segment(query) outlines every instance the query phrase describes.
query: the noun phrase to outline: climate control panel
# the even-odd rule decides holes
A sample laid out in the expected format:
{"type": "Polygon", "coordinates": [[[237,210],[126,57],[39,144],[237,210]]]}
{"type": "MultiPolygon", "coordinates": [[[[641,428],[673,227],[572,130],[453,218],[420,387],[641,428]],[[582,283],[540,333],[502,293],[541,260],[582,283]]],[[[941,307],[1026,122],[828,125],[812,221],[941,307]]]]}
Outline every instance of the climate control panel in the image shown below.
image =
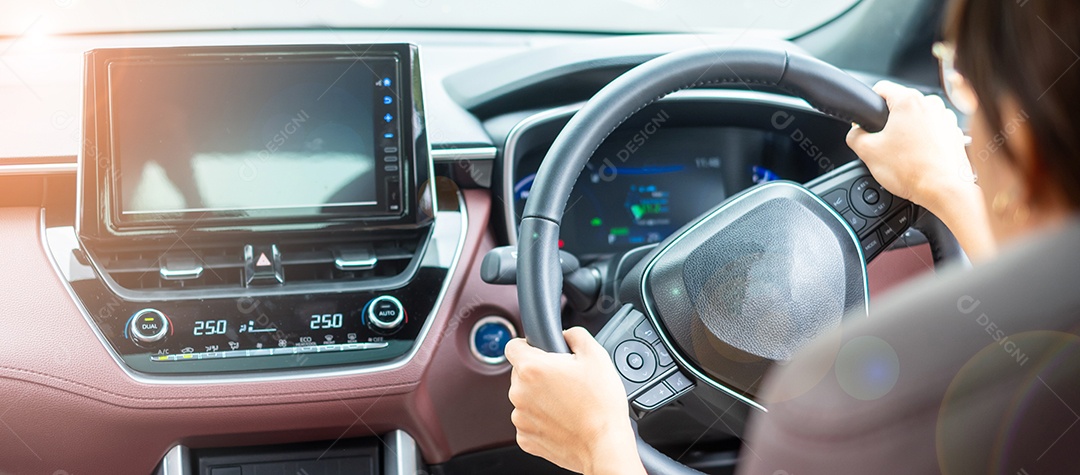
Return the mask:
{"type": "MultiPolygon", "coordinates": [[[[209,319],[202,318],[186,319],[179,337],[174,332],[175,325],[170,317],[157,308],[145,308],[135,311],[126,322],[124,337],[139,348],[150,350],[149,360],[153,362],[189,361],[264,356],[305,355],[336,352],[387,349],[390,345],[386,339],[404,329],[407,318],[404,304],[392,295],[380,295],[368,301],[361,312],[303,311],[294,319],[283,318],[272,319],[264,313],[256,316],[240,311],[237,318],[219,315],[209,319]]],[[[238,309],[246,308],[238,302],[238,309]]]]}
{"type": "Polygon", "coordinates": [[[412,318],[416,315],[428,316],[435,308],[437,297],[447,274],[446,268],[419,268],[411,283],[399,289],[327,293],[279,294],[254,297],[149,301],[135,302],[122,299],[108,291],[100,280],[91,279],[72,282],[71,286],[100,328],[104,337],[128,366],[140,372],[152,374],[203,373],[289,368],[390,360],[408,353],[421,333],[425,318],[412,318]]]}

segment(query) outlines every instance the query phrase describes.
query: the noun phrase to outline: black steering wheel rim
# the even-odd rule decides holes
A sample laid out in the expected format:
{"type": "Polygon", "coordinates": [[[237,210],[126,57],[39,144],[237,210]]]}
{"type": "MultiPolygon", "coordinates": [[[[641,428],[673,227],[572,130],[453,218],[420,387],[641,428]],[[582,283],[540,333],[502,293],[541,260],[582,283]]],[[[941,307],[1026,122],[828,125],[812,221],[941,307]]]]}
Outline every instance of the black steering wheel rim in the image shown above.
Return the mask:
{"type": "MultiPolygon", "coordinates": [[[[518,249],[518,294],[524,334],[531,345],[549,352],[569,352],[561,332],[562,273],[558,256],[559,228],[571,190],[593,153],[614,130],[641,109],[674,92],[692,87],[732,85],[778,90],[803,99],[819,111],[843,121],[856,123],[870,132],[880,131],[888,120],[888,109],[883,99],[864,84],[841,70],[814,58],[782,49],[770,48],[727,48],[705,47],[672,53],[647,62],[622,75],[598,92],[566,125],[547,153],[536,176],[519,226],[518,249]]],[[[638,445],[643,464],[650,473],[697,473],[661,454],[639,438],[638,445]]]]}
{"type": "Polygon", "coordinates": [[[560,223],[573,186],[595,150],[611,132],[641,109],[674,92],[684,89],[711,85],[740,84],[750,88],[773,88],[804,99],[816,109],[845,122],[853,122],[872,132],[881,131],[888,119],[888,109],[883,99],[864,84],[841,70],[812,57],[775,48],[727,48],[703,47],[668,54],[642,64],[619,77],[599,91],[566,125],[547,153],[534,180],[519,227],[518,246],[518,292],[525,337],[532,346],[551,352],[569,352],[558,325],[553,325],[550,317],[560,315],[562,283],[557,244],[560,223]]]}

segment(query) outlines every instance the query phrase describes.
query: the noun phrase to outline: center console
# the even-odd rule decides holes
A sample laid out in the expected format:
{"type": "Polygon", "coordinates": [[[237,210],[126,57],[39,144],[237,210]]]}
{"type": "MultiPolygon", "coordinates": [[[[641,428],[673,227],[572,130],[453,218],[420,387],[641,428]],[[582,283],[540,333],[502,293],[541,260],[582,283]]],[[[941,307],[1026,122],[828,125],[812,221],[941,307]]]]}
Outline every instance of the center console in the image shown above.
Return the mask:
{"type": "Polygon", "coordinates": [[[124,370],[137,379],[168,382],[189,379],[295,376],[330,371],[371,371],[402,363],[414,354],[445,291],[465,232],[464,210],[455,203],[437,203],[424,119],[417,47],[406,44],[100,49],[86,53],[83,147],[79,158],[78,205],[75,227],[50,227],[42,233],[55,265],[96,333],[124,370]]]}

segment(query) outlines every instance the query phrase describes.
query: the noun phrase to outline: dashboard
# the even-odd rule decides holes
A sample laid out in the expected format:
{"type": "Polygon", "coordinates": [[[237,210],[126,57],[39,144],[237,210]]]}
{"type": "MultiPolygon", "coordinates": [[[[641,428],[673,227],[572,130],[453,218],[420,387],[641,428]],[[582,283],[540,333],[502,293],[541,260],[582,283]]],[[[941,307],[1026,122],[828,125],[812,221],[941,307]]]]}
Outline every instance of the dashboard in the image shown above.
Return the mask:
{"type": "MultiPolygon", "coordinates": [[[[736,193],[757,184],[778,179],[806,183],[856,158],[842,145],[846,128],[787,98],[764,93],[748,93],[737,91],[700,92],[676,95],[640,113],[614,133],[596,151],[572,191],[561,227],[560,248],[588,261],[661,241],[683,226],[736,193]],[[716,105],[707,115],[700,110],[716,105]]],[[[509,138],[509,149],[513,181],[508,192],[515,216],[521,214],[537,171],[554,137],[542,121],[529,122],[509,138]],[[525,140],[539,142],[522,150],[517,145],[525,140]],[[545,138],[530,137],[532,132],[545,138]]],[[[548,120],[561,123],[563,118],[556,116],[548,120]]]]}
{"type": "MultiPolygon", "coordinates": [[[[0,256],[6,267],[0,275],[0,333],[11,338],[0,349],[0,392],[8,398],[2,422],[19,437],[0,437],[0,472],[144,473],[219,455],[218,450],[275,451],[276,444],[317,443],[317,457],[335,440],[340,448],[359,440],[392,473],[413,473],[425,464],[440,466],[434,473],[469,473],[470,456],[513,444],[508,365],[492,347],[522,333],[515,287],[488,285],[479,278],[482,257],[491,249],[516,242],[517,222],[537,169],[556,136],[585,99],[618,74],[660,53],[701,45],[704,35],[663,35],[645,38],[553,33],[398,31],[244,31],[87,35],[22,42],[4,56],[41,98],[19,83],[0,83],[0,100],[16,109],[20,135],[0,142],[0,207],[0,256]],[[320,62],[322,89],[349,89],[348,80],[371,82],[316,108],[278,102],[267,115],[247,104],[217,118],[212,110],[247,87],[227,83],[211,101],[176,93],[171,101],[195,108],[207,123],[227,117],[250,126],[230,128],[231,134],[270,134],[241,148],[215,128],[191,129],[203,144],[189,170],[173,170],[147,153],[159,141],[125,142],[116,155],[96,153],[97,133],[108,140],[104,122],[80,118],[110,104],[106,85],[99,84],[100,100],[82,92],[96,71],[83,69],[84,50],[143,47],[226,48],[233,59],[251,53],[252,45],[360,45],[397,43],[398,67],[372,61],[371,69],[320,62]],[[397,472],[386,448],[415,464],[397,472]],[[326,156],[308,163],[293,159],[321,149],[326,156]],[[404,48],[406,43],[422,43],[422,54],[404,48]],[[48,70],[29,70],[41,57],[48,70]],[[345,114],[324,122],[323,113],[345,114]],[[86,438],[91,430],[111,437],[86,438]],[[253,209],[268,201],[274,209],[253,209]]],[[[577,182],[562,228],[562,248],[587,262],[662,240],[694,218],[754,184],[779,179],[807,182],[855,159],[843,141],[847,125],[813,111],[806,103],[769,91],[704,89],[679,92],[639,112],[608,138],[577,182]]],[[[675,445],[731,439],[721,428],[700,427],[680,413],[641,421],[643,436],[675,445]]],[[[137,81],[124,87],[134,100],[115,102],[130,120],[114,130],[121,141],[140,126],[139,105],[165,95],[137,81]]],[[[262,87],[305,87],[274,66],[275,76],[262,87]]],[[[210,72],[180,87],[221,82],[210,72]]],[[[162,69],[148,68],[139,77],[172,77],[162,69]]],[[[721,36],[705,40],[728,46],[736,38],[721,36]]],[[[180,114],[164,114],[154,120],[179,120],[180,114]]]]}

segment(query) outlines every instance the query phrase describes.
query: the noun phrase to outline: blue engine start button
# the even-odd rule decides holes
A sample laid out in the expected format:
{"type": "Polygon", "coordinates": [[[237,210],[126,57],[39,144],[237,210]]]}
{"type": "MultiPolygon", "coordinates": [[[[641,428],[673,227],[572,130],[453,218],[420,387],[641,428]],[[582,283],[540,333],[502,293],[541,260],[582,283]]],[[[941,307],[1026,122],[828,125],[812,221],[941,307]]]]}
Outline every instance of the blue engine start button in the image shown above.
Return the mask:
{"type": "Polygon", "coordinates": [[[517,336],[513,325],[503,317],[495,316],[489,316],[481,319],[473,326],[470,338],[470,347],[473,354],[479,361],[488,364],[500,364],[506,361],[504,351],[506,344],[513,338],[517,336]]]}

